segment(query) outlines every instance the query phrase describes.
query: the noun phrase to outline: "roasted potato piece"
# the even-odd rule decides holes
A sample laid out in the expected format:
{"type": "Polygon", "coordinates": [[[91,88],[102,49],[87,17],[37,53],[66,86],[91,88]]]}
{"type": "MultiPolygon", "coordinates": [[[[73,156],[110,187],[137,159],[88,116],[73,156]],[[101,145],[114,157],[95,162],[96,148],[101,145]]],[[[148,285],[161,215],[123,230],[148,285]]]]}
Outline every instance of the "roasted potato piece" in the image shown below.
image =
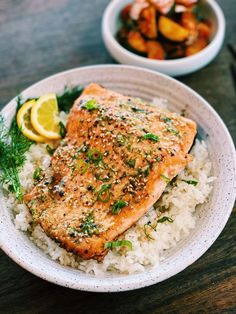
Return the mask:
{"type": "Polygon", "coordinates": [[[208,43],[208,40],[202,37],[199,37],[193,44],[187,47],[185,52],[186,56],[190,56],[195,54],[197,53],[206,47],[208,43]]]}
{"type": "Polygon", "coordinates": [[[163,36],[170,40],[178,42],[181,42],[188,38],[189,34],[189,31],[185,28],[168,18],[164,16],[159,17],[159,21],[158,26],[159,30],[163,36]]]}
{"type": "Polygon", "coordinates": [[[211,30],[210,25],[209,27],[206,23],[200,22],[199,24],[198,22],[197,29],[199,33],[199,36],[205,38],[205,39],[209,39],[211,32],[211,30]]]}
{"type": "Polygon", "coordinates": [[[156,38],[157,36],[157,30],[156,15],[156,11],[153,5],[143,9],[140,14],[138,21],[138,27],[142,34],[151,39],[156,38]]]}
{"type": "Polygon", "coordinates": [[[164,60],[165,58],[165,52],[161,44],[157,41],[147,41],[147,50],[148,58],[153,59],[164,60]]]}
{"type": "Polygon", "coordinates": [[[128,35],[128,40],[127,40],[129,45],[134,49],[140,52],[145,53],[147,52],[147,47],[146,42],[142,36],[138,31],[130,31],[128,35]]]}

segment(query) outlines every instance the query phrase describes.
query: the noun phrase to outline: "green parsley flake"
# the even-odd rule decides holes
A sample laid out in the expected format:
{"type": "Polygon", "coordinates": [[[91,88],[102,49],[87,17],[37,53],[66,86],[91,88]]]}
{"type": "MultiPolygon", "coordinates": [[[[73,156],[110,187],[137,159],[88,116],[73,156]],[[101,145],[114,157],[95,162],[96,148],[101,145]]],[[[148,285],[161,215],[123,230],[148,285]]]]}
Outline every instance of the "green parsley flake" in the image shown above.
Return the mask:
{"type": "Polygon", "coordinates": [[[126,159],[126,163],[130,168],[134,168],[135,166],[135,160],[133,159],[128,159],[127,161],[126,159]]]}
{"type": "Polygon", "coordinates": [[[41,177],[42,173],[42,169],[39,167],[37,167],[34,172],[33,175],[33,179],[39,181],[41,177]]]}
{"type": "Polygon", "coordinates": [[[128,206],[128,202],[127,202],[123,200],[119,200],[117,201],[116,201],[114,205],[112,207],[112,214],[118,214],[122,208],[128,206]]]}
{"type": "Polygon", "coordinates": [[[171,182],[170,181],[170,179],[166,176],[162,174],[161,173],[160,178],[167,183],[171,182]]]}
{"type": "Polygon", "coordinates": [[[102,154],[99,150],[95,149],[90,149],[88,152],[88,157],[92,162],[96,163],[102,160],[103,158],[102,154]]]}
{"type": "Polygon", "coordinates": [[[62,139],[63,138],[64,138],[66,134],[66,129],[64,124],[60,121],[58,125],[59,125],[59,133],[62,139]]]}
{"type": "Polygon", "coordinates": [[[179,131],[171,127],[167,127],[166,130],[171,133],[177,136],[179,135],[179,131]]]}
{"type": "Polygon", "coordinates": [[[127,247],[130,249],[132,249],[132,242],[127,240],[119,240],[121,241],[106,242],[104,246],[105,249],[112,249],[118,247],[126,246],[127,247]]]}
{"type": "Polygon", "coordinates": [[[196,186],[198,183],[198,181],[194,180],[181,180],[187,183],[188,184],[196,186]]]}
{"type": "Polygon", "coordinates": [[[77,168],[81,174],[85,174],[87,172],[89,165],[89,164],[84,161],[85,160],[79,159],[77,163],[77,168]]]}
{"type": "Polygon", "coordinates": [[[53,153],[54,153],[56,149],[52,148],[51,146],[47,144],[46,147],[46,149],[49,155],[53,155],[53,153]]]}
{"type": "Polygon", "coordinates": [[[103,184],[101,188],[98,192],[98,194],[97,199],[102,202],[105,203],[109,201],[110,199],[110,189],[112,185],[110,184],[106,185],[108,184],[103,184]]]}
{"type": "Polygon", "coordinates": [[[159,142],[160,138],[159,140],[159,136],[156,135],[151,133],[148,133],[142,136],[143,139],[147,139],[151,140],[155,142],[159,142]]]}
{"type": "Polygon", "coordinates": [[[99,108],[96,100],[94,99],[92,99],[88,101],[83,105],[82,106],[83,109],[88,109],[86,110],[91,111],[99,108]]]}
{"type": "Polygon", "coordinates": [[[156,223],[161,223],[168,222],[172,223],[175,221],[170,217],[164,216],[156,221],[158,222],[156,223]]]}

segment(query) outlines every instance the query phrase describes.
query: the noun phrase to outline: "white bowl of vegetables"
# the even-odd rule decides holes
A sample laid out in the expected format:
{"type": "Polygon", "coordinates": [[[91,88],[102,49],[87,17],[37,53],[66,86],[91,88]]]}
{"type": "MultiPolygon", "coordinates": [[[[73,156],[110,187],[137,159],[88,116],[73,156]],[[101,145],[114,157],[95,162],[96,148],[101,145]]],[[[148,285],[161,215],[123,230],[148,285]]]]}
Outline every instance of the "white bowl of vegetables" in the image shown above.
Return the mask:
{"type": "Polygon", "coordinates": [[[104,42],[108,50],[114,59],[121,63],[139,66],[159,71],[165,74],[173,76],[179,76],[193,72],[205,66],[215,58],[221,47],[224,39],[225,29],[225,21],[223,13],[219,5],[213,0],[202,1],[194,0],[186,0],[152,1],[138,0],[134,1],[128,0],[113,0],[107,7],[104,13],[102,24],[102,33],[104,42]]]}

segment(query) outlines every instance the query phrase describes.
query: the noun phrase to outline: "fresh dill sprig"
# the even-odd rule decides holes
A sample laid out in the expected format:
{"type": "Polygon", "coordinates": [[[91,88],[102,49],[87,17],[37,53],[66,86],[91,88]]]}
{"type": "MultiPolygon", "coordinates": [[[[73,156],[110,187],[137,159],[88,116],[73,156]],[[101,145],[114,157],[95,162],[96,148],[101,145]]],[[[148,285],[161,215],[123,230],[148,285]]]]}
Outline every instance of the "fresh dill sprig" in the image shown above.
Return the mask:
{"type": "Polygon", "coordinates": [[[79,97],[83,90],[83,87],[79,86],[76,86],[72,88],[71,89],[67,87],[66,87],[62,95],[57,96],[58,106],[60,110],[67,112],[69,112],[69,111],[73,105],[74,101],[79,97]]]}
{"type": "MultiPolygon", "coordinates": [[[[25,154],[31,146],[33,142],[26,138],[18,127],[17,125],[16,118],[14,118],[11,124],[9,130],[5,125],[4,119],[0,114],[0,182],[7,185],[9,191],[15,193],[18,200],[22,200],[22,193],[20,181],[18,173],[20,169],[23,165],[26,159],[25,154]]],[[[17,99],[17,111],[22,104],[22,102],[20,95],[17,99]]]]}

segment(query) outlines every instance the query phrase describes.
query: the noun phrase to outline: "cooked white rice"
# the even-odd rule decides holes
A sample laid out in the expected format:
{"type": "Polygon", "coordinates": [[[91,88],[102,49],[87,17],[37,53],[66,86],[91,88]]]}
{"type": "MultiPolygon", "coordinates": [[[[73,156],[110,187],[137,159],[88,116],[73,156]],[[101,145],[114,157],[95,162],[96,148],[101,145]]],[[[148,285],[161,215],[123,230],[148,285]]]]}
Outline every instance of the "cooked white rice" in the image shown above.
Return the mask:
{"type": "MultiPolygon", "coordinates": [[[[121,248],[114,249],[107,254],[102,263],[92,260],[85,261],[62,248],[54,241],[46,235],[40,226],[32,222],[32,217],[27,207],[23,204],[19,204],[11,194],[8,200],[9,207],[13,208],[15,215],[14,223],[17,229],[24,231],[28,231],[33,242],[54,260],[58,261],[63,265],[77,268],[87,273],[98,275],[102,275],[108,271],[112,271],[129,274],[137,272],[144,271],[146,266],[156,266],[163,259],[163,255],[165,251],[174,247],[181,240],[188,235],[195,226],[196,221],[195,212],[198,205],[206,202],[212,187],[212,182],[214,179],[211,175],[211,163],[209,159],[206,142],[197,140],[191,152],[194,158],[184,171],[179,174],[173,186],[169,185],[166,189],[158,203],[157,209],[151,208],[146,215],[139,220],[137,224],[124,233],[120,238],[131,241],[133,246],[132,250],[121,248]],[[174,220],[171,222],[158,223],[156,231],[149,227],[143,227],[150,221],[152,225],[163,216],[167,216],[174,220]],[[199,182],[196,186],[187,183],[182,180],[194,180],[199,182]],[[163,213],[158,209],[165,209],[167,210],[163,213]]],[[[46,151],[46,144],[33,144],[27,154],[27,159],[20,175],[21,184],[25,192],[33,185],[33,180],[32,175],[36,167],[47,168],[50,162],[50,157],[46,151]]]]}

